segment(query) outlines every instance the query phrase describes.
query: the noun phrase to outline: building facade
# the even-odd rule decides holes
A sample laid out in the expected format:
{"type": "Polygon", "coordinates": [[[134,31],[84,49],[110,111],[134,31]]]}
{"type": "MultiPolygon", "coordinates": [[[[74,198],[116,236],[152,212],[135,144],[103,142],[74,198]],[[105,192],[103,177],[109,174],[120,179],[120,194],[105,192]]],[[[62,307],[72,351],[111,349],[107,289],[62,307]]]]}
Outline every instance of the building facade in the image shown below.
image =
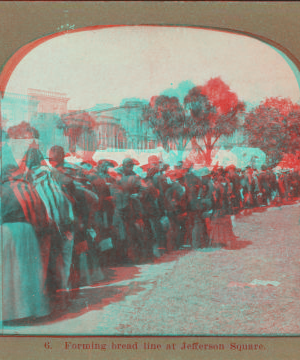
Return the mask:
{"type": "Polygon", "coordinates": [[[39,113],[57,114],[59,116],[68,112],[67,105],[68,101],[70,100],[65,93],[56,92],[52,91],[47,91],[35,89],[28,89],[28,97],[33,98],[38,102],[36,111],[39,113]]]}
{"type": "Polygon", "coordinates": [[[2,127],[6,130],[10,127],[26,122],[35,128],[39,133],[39,140],[38,142],[41,150],[45,155],[48,149],[54,144],[59,144],[68,150],[68,139],[63,135],[63,131],[58,126],[61,121],[61,117],[63,113],[67,112],[67,105],[69,98],[63,93],[38,90],[34,89],[29,89],[27,94],[20,94],[5,92],[5,93],[1,102],[1,111],[2,127]]]}
{"type": "Polygon", "coordinates": [[[30,120],[34,114],[37,114],[38,110],[38,104],[39,102],[34,96],[28,95],[6,92],[1,100],[1,118],[5,126],[16,125],[22,122],[30,122],[30,120]]]}
{"type": "Polygon", "coordinates": [[[75,111],[62,115],[62,121],[64,128],[65,134],[69,136],[70,150],[75,151],[77,146],[82,149],[91,151],[108,149],[111,151],[116,151],[126,149],[130,149],[141,150],[155,148],[158,144],[156,137],[148,126],[143,121],[143,112],[144,102],[132,101],[128,101],[123,105],[116,107],[109,104],[98,104],[92,108],[87,109],[83,111],[75,111]]]}
{"type": "MultiPolygon", "coordinates": [[[[92,151],[100,150],[119,151],[126,149],[142,150],[153,149],[162,145],[147,123],[143,121],[143,110],[147,102],[134,99],[122,102],[120,106],[114,106],[110,104],[98,104],[89,109],[74,111],[68,110],[68,103],[69,99],[65,93],[29,89],[27,95],[6,93],[1,102],[2,119],[7,122],[7,126],[15,125],[24,121],[37,129],[40,135],[40,148],[45,155],[52,145],[62,145],[66,152],[76,152],[77,150],[92,151]]],[[[221,137],[215,147],[223,147],[227,149],[244,144],[244,138],[241,130],[237,130],[231,137],[221,137]]]]}

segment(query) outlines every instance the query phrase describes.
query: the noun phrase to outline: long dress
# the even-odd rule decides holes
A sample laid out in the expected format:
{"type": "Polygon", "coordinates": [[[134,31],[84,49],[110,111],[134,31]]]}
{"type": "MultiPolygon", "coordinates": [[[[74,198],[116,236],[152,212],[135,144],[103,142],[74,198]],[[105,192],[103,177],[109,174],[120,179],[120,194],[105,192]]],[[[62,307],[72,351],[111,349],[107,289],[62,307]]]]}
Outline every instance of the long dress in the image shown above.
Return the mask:
{"type": "Polygon", "coordinates": [[[210,239],[208,234],[208,230],[206,218],[207,215],[209,219],[209,211],[211,210],[212,204],[211,193],[209,184],[201,184],[198,194],[192,199],[190,204],[192,208],[196,209],[194,219],[194,225],[192,231],[192,249],[203,248],[210,246],[210,239]]]}
{"type": "Polygon", "coordinates": [[[37,195],[29,183],[21,181],[13,181],[2,184],[1,229],[3,242],[2,265],[3,293],[2,320],[5,321],[25,318],[47,316],[50,312],[48,299],[43,290],[44,281],[43,276],[43,267],[39,241],[36,235],[35,227],[38,223],[42,226],[45,225],[46,212],[37,195]]]}
{"type": "Polygon", "coordinates": [[[232,226],[231,216],[229,215],[228,188],[227,183],[222,183],[218,182],[214,184],[213,198],[214,200],[214,211],[213,215],[211,219],[211,231],[210,235],[212,244],[214,246],[220,245],[228,248],[232,248],[236,240],[236,236],[234,234],[232,226]]]}

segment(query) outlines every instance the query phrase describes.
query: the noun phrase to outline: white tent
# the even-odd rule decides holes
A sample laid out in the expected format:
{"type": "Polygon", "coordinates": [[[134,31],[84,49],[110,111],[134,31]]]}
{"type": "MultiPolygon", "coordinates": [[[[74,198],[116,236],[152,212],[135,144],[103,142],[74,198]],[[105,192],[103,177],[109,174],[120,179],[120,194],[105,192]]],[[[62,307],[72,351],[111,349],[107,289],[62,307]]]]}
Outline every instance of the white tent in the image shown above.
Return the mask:
{"type": "Polygon", "coordinates": [[[83,158],[78,156],[67,156],[66,158],[65,156],[65,161],[72,164],[78,164],[82,162],[83,160],[83,158]]]}
{"type": "Polygon", "coordinates": [[[128,157],[132,158],[136,158],[134,150],[126,149],[127,150],[115,151],[111,151],[111,149],[106,149],[108,150],[97,150],[94,154],[93,156],[93,160],[97,162],[102,159],[114,160],[115,161],[120,165],[121,165],[123,160],[128,157]]]}
{"type": "Polygon", "coordinates": [[[133,157],[139,161],[140,165],[145,165],[149,162],[148,161],[149,156],[154,155],[156,155],[160,160],[162,157],[162,156],[160,152],[155,149],[151,150],[135,151],[133,157]]]}
{"type": "Polygon", "coordinates": [[[266,160],[266,155],[262,150],[258,148],[242,147],[237,147],[237,146],[232,149],[231,148],[231,153],[235,155],[237,158],[237,167],[243,169],[247,166],[250,166],[254,168],[259,169],[261,168],[261,165],[265,164],[266,160]]]}
{"type": "MultiPolygon", "coordinates": [[[[1,165],[1,169],[7,165],[12,165],[17,166],[20,162],[18,156],[16,160],[16,158],[10,146],[6,143],[6,142],[2,144],[2,156],[0,157],[1,165]]],[[[25,154],[26,153],[22,153],[21,157],[22,159],[25,154]]]]}
{"type": "Polygon", "coordinates": [[[100,150],[96,151],[93,156],[93,160],[97,162],[101,159],[108,159],[115,160],[120,165],[125,158],[130,157],[135,159],[139,161],[140,165],[144,165],[148,163],[148,159],[150,155],[155,155],[164,162],[169,164],[171,166],[177,165],[180,160],[184,161],[188,155],[190,151],[184,151],[171,150],[168,152],[161,147],[159,147],[155,149],[140,150],[126,149],[116,151],[112,151],[112,149],[100,150]]]}
{"type": "Polygon", "coordinates": [[[237,166],[238,161],[237,156],[230,151],[229,150],[225,150],[222,148],[220,148],[218,152],[215,155],[212,161],[212,166],[218,165],[219,166],[225,167],[229,165],[233,165],[237,166]]]}
{"type": "MultiPolygon", "coordinates": [[[[19,166],[24,157],[30,145],[35,141],[35,143],[39,144],[39,140],[37,139],[13,139],[13,138],[7,140],[7,146],[6,148],[7,152],[3,153],[3,156],[9,156],[11,160],[11,162],[13,158],[19,166]]],[[[7,159],[2,159],[5,160],[3,163],[7,162],[7,159]]]]}

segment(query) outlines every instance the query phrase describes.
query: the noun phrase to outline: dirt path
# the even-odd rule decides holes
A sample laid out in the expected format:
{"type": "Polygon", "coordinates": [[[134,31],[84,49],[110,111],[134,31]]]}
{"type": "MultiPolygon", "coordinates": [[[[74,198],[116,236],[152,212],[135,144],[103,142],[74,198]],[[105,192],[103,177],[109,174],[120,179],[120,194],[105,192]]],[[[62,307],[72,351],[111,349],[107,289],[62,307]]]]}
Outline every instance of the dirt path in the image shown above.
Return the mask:
{"type": "Polygon", "coordinates": [[[103,286],[82,289],[81,299],[85,302],[84,311],[78,312],[75,307],[70,309],[69,314],[54,321],[33,326],[11,327],[5,329],[5,333],[22,334],[85,335],[197,335],[296,334],[300,334],[299,314],[300,310],[300,204],[277,208],[260,209],[250,215],[243,215],[236,219],[235,233],[238,237],[235,250],[228,250],[219,248],[169,254],[161,262],[136,267],[114,269],[122,275],[119,280],[103,286]],[[260,281],[272,281],[269,285],[260,281]],[[128,273],[122,281],[125,272],[128,273]]]}

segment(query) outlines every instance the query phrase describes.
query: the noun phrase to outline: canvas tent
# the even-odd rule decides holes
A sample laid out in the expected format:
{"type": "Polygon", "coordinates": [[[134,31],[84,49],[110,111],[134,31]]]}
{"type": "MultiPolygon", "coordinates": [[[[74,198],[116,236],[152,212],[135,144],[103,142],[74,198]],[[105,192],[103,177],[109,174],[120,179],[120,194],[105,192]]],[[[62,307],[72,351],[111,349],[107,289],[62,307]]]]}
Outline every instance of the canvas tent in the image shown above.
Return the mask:
{"type": "Polygon", "coordinates": [[[129,157],[134,158],[136,158],[136,154],[134,150],[127,149],[122,151],[112,151],[109,149],[105,150],[99,150],[95,152],[93,156],[93,160],[97,162],[100,160],[105,159],[113,160],[117,162],[120,165],[124,159],[129,157]]]}
{"type": "Polygon", "coordinates": [[[249,166],[254,167],[252,168],[260,169],[262,165],[266,163],[266,155],[262,150],[258,148],[242,147],[237,147],[237,146],[230,150],[237,158],[237,167],[243,169],[249,166]]]}
{"type": "Polygon", "coordinates": [[[212,163],[211,165],[213,166],[217,165],[220,166],[225,167],[229,165],[233,165],[237,166],[237,156],[228,150],[223,150],[225,149],[221,148],[217,152],[213,158],[212,163]]]}

